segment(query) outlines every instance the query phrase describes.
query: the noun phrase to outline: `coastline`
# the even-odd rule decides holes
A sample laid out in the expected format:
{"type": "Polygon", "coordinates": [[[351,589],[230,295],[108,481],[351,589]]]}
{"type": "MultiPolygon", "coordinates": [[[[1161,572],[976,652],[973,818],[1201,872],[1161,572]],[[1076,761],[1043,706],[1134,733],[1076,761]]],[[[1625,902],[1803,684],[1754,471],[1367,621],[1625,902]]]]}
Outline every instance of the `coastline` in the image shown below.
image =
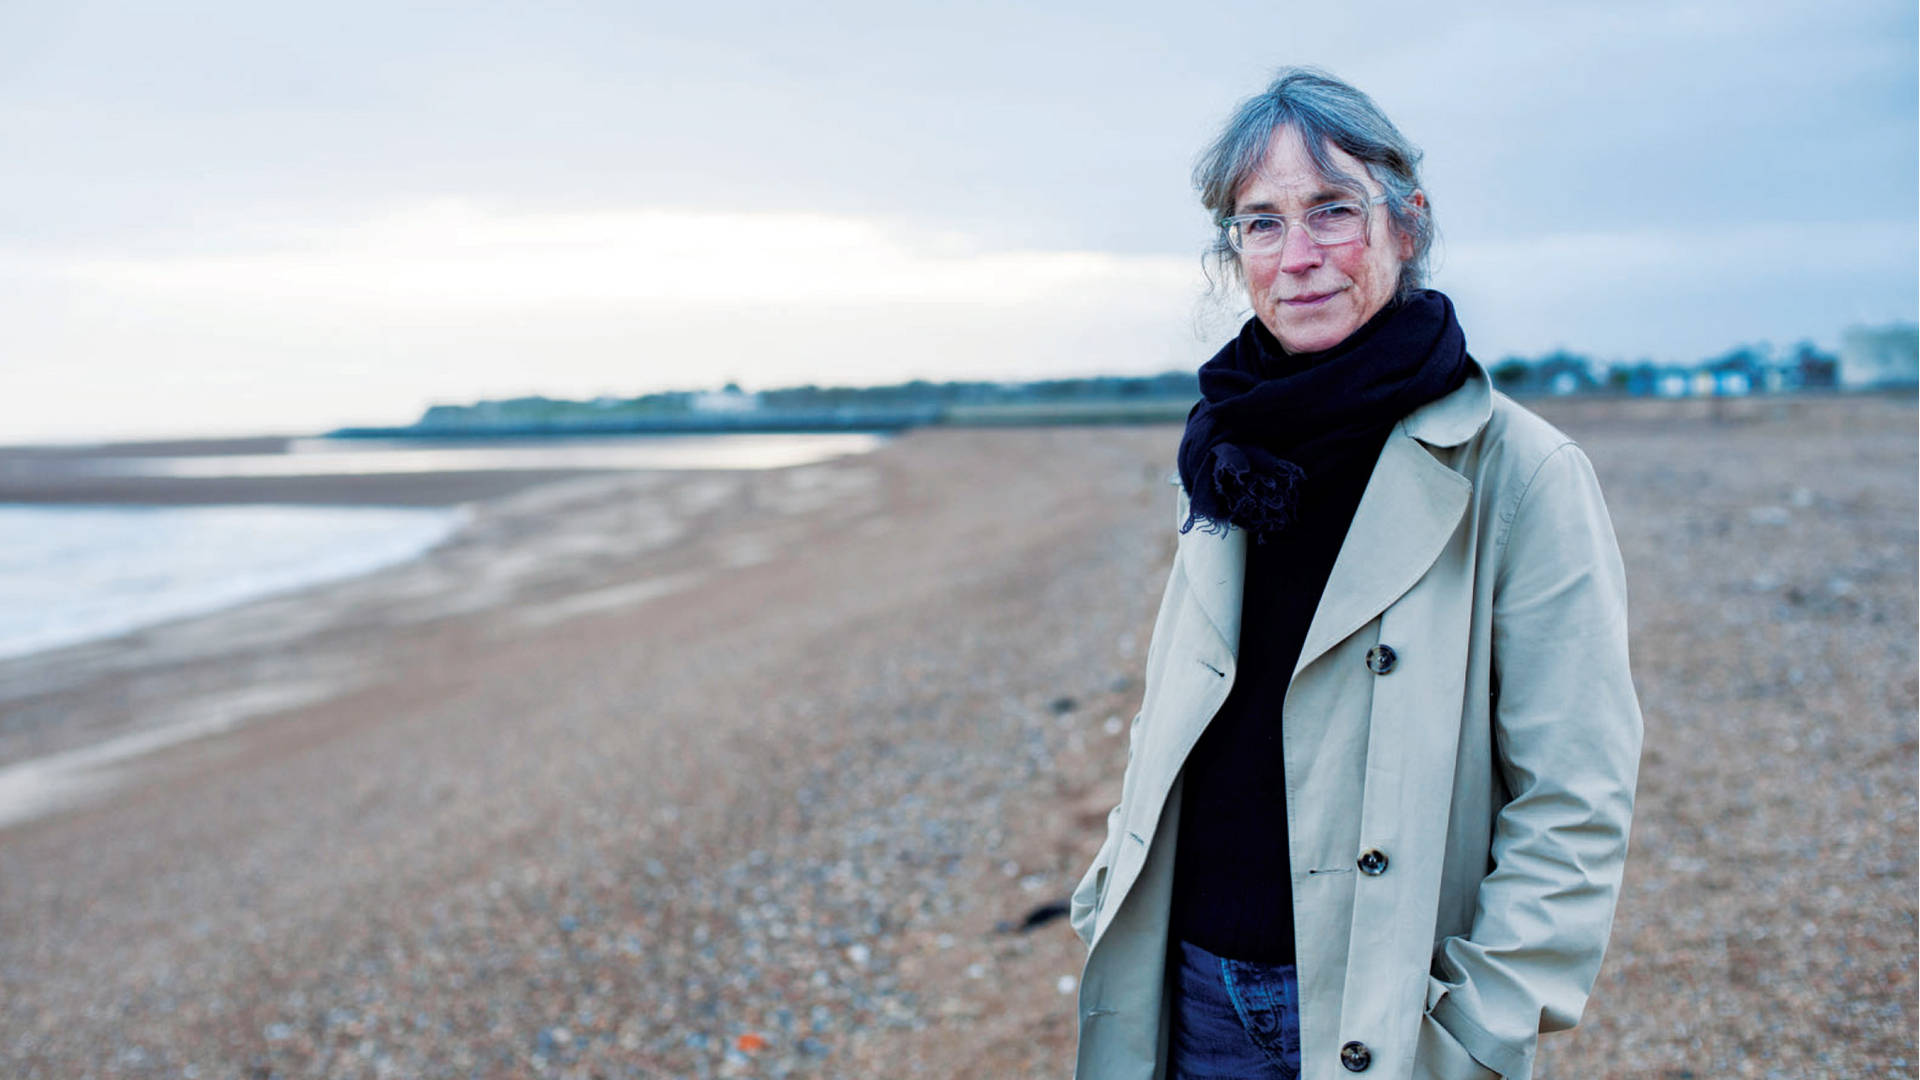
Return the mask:
{"type": "MultiPolygon", "coordinates": [[[[106,765],[111,786],[74,808],[0,830],[0,968],[11,991],[0,1019],[0,1061],[9,1075],[359,1075],[918,1075],[980,1078],[1064,1073],[1070,1059],[1080,947],[1059,921],[1022,935],[997,928],[1066,893],[1095,847],[1114,798],[1153,613],[1173,546],[1168,470],[1178,427],[917,431],[871,454],[763,473],[593,474],[492,494],[463,533],[418,560],[362,578],[0,668],[0,762],[19,762],[227,714],[231,725],[106,765]]],[[[1631,576],[1635,662],[1649,734],[1627,887],[1603,979],[1581,1028],[1543,1042],[1539,1077],[1645,1076],[1687,1059],[1705,1075],[1874,1074],[1913,1052],[1914,684],[1867,674],[1913,671],[1914,407],[1838,401],[1720,420],[1541,409],[1583,443],[1600,471],[1631,576]],[[1842,896],[1829,889],[1835,863],[1860,871],[1842,896]]]]}
{"type": "Polygon", "coordinates": [[[329,506],[444,507],[494,499],[561,481],[599,474],[588,470],[486,471],[356,476],[242,477],[10,476],[0,472],[0,503],[59,505],[131,505],[188,506],[242,503],[329,506]]]}
{"type": "Polygon", "coordinates": [[[244,456],[284,453],[297,439],[278,435],[240,438],[155,440],[63,446],[0,446],[0,504],[205,505],[244,503],[307,505],[444,507],[496,498],[562,480],[590,475],[595,471],[574,469],[530,471],[481,470],[457,472],[324,476],[258,477],[191,477],[87,475],[72,467],[98,459],[244,456]]]}
{"type": "Polygon", "coordinates": [[[231,607],[275,594],[304,591],[415,557],[466,522],[474,504],[559,481],[624,472],[735,471],[804,465],[871,450],[882,441],[874,434],[755,435],[448,440],[406,444],[274,436],[72,446],[0,447],[0,541],[10,548],[0,574],[0,660],[12,660],[231,607]]]}

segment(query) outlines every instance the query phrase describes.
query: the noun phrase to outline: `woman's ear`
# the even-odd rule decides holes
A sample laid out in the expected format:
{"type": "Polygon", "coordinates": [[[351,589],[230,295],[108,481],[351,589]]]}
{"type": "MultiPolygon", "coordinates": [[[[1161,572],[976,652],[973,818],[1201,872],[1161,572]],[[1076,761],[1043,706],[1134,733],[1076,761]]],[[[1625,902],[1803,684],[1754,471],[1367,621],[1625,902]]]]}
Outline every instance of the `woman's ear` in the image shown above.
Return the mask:
{"type": "MultiPolygon", "coordinates": [[[[1408,235],[1398,235],[1399,231],[1395,230],[1398,236],[1399,256],[1402,261],[1412,258],[1414,251],[1414,242],[1412,237],[1408,235]]],[[[1420,214],[1426,214],[1427,200],[1423,191],[1416,189],[1407,200],[1420,214]]]]}

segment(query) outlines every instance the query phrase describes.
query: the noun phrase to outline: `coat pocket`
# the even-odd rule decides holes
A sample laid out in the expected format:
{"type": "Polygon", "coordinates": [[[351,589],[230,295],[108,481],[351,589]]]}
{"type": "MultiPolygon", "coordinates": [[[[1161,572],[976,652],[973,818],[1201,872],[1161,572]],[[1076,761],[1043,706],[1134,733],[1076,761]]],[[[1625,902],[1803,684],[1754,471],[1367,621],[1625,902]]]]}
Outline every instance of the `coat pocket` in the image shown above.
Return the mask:
{"type": "Polygon", "coordinates": [[[1482,1065],[1428,1012],[1422,1016],[1416,1042],[1413,1080],[1499,1080],[1499,1074],[1482,1065]]]}
{"type": "Polygon", "coordinates": [[[1084,943],[1091,944],[1098,915],[1103,905],[1110,865],[1112,843],[1110,833],[1108,841],[1103,846],[1071,895],[1069,907],[1071,927],[1084,943]]]}
{"type": "Polygon", "coordinates": [[[1106,834],[1101,847],[1071,895],[1069,905],[1069,921],[1076,935],[1090,945],[1097,929],[1097,919],[1105,904],[1108,882],[1122,828],[1121,823],[1126,804],[1125,797],[1131,774],[1131,767],[1123,778],[1121,802],[1113,807],[1107,815],[1106,834]]]}

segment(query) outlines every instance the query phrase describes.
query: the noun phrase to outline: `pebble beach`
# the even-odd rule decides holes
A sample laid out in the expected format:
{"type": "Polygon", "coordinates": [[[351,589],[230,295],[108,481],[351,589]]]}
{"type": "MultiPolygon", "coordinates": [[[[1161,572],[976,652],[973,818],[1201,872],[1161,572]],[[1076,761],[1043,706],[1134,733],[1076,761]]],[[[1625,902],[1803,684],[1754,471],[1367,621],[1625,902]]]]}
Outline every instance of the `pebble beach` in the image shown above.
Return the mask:
{"type": "MultiPolygon", "coordinates": [[[[432,477],[379,478],[379,503],[466,505],[467,524],[423,557],[370,575],[90,644],[0,662],[0,797],[0,927],[0,1075],[11,1078],[1068,1077],[1082,946],[1047,906],[1063,901],[1099,843],[1118,785],[1154,611],[1173,551],[1172,426],[916,431],[859,456],[762,472],[555,473],[434,493],[432,477]]],[[[1540,1078],[1916,1077],[1916,1043],[1916,520],[1916,409],[1911,395],[1699,402],[1590,400],[1539,406],[1586,449],[1601,477],[1630,575],[1635,673],[1647,727],[1632,852],[1613,942],[1582,1026],[1542,1040],[1540,1078]]],[[[167,501],[219,501],[219,490],[173,484],[167,501]]],[[[352,503],[354,480],[341,480],[311,498],[352,503]]]]}

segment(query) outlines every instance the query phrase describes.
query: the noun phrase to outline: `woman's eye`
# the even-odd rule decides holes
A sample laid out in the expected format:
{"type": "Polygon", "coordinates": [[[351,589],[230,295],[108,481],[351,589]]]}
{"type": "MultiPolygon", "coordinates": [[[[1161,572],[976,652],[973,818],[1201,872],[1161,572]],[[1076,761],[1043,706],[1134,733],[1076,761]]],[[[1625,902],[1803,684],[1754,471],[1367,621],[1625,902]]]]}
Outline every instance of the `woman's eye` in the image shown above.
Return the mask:
{"type": "Polygon", "coordinates": [[[1358,207],[1348,204],[1339,204],[1319,208],[1313,211],[1311,215],[1316,222],[1337,223],[1357,220],[1360,215],[1358,207]]]}
{"type": "Polygon", "coordinates": [[[1255,235],[1277,231],[1282,227],[1280,218],[1272,218],[1262,217],[1252,219],[1244,222],[1242,227],[1247,233],[1255,235]]]}

